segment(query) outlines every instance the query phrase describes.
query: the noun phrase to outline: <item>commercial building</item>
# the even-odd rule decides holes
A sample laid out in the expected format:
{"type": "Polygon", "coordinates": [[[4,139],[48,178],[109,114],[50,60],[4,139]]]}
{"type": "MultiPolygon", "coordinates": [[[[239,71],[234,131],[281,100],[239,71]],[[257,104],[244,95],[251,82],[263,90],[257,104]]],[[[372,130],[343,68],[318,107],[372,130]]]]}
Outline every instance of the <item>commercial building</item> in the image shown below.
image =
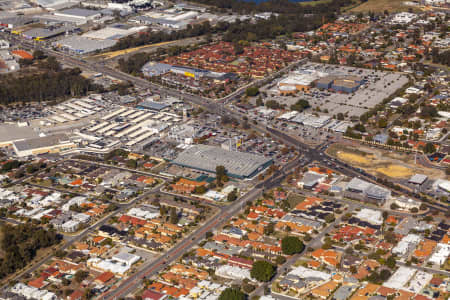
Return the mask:
{"type": "Polygon", "coordinates": [[[363,82],[363,80],[356,76],[345,76],[331,75],[321,78],[316,81],[316,87],[320,89],[326,89],[324,90],[332,89],[338,92],[351,93],[355,92],[360,86],[363,82]]]}
{"type": "Polygon", "coordinates": [[[443,179],[438,179],[433,183],[433,187],[435,191],[448,194],[449,192],[450,194],[450,181],[443,179]]]}
{"type": "Polygon", "coordinates": [[[416,270],[408,267],[400,266],[397,270],[389,279],[389,280],[384,283],[383,286],[388,287],[394,289],[401,289],[409,282],[416,272],[416,270]]]}
{"type": "Polygon", "coordinates": [[[316,87],[320,89],[326,89],[324,90],[330,89],[333,83],[336,78],[335,76],[326,76],[316,81],[316,87]]]}
{"type": "Polygon", "coordinates": [[[312,84],[317,78],[317,77],[310,75],[304,74],[300,74],[298,75],[290,76],[285,79],[281,80],[278,84],[279,89],[282,87],[287,87],[285,86],[294,87],[299,91],[302,91],[307,92],[311,88],[312,84]]]}
{"type": "Polygon", "coordinates": [[[143,101],[136,106],[136,108],[141,109],[143,109],[153,111],[161,111],[169,107],[171,107],[170,106],[164,103],[152,101],[143,101]]]}
{"type": "Polygon", "coordinates": [[[112,259],[118,262],[126,265],[130,267],[135,263],[140,260],[140,256],[125,252],[121,252],[113,256],[112,259]]]}
{"type": "Polygon", "coordinates": [[[407,236],[403,237],[397,245],[392,249],[392,253],[397,255],[404,256],[405,256],[417,247],[418,244],[422,241],[422,237],[420,235],[414,234],[408,234],[407,236]]]}
{"type": "Polygon", "coordinates": [[[421,204],[421,202],[402,196],[395,199],[395,204],[400,208],[405,210],[409,210],[415,208],[419,209],[421,204]]]}
{"type": "Polygon", "coordinates": [[[159,76],[168,73],[172,67],[170,64],[167,64],[150,61],[142,67],[142,71],[144,75],[151,77],[155,76],[159,76]]]}
{"type": "Polygon", "coordinates": [[[59,152],[66,149],[75,148],[76,144],[71,141],[66,134],[56,134],[48,136],[26,139],[21,141],[17,141],[13,143],[13,148],[15,152],[18,157],[23,157],[31,155],[35,155],[45,153],[52,153],[59,152]]]}
{"type": "Polygon", "coordinates": [[[360,85],[357,81],[345,79],[337,79],[339,80],[335,80],[332,85],[332,89],[339,92],[349,93],[353,93],[354,92],[358,89],[360,85]]]}
{"type": "Polygon", "coordinates": [[[215,173],[217,166],[224,166],[230,176],[243,179],[244,178],[251,178],[273,163],[272,159],[252,154],[241,152],[228,151],[218,147],[203,145],[195,145],[181,152],[176,159],[172,161],[172,163],[178,165],[203,171],[210,173],[215,173]]]}
{"type": "Polygon", "coordinates": [[[2,124],[0,127],[0,147],[11,146],[14,142],[23,140],[33,138],[39,137],[39,134],[30,127],[29,126],[21,127],[16,125],[6,124],[2,124]]]}
{"type": "Polygon", "coordinates": [[[383,219],[382,212],[378,210],[363,208],[354,216],[360,220],[373,224],[378,225],[382,225],[383,223],[383,219]]]}
{"type": "Polygon", "coordinates": [[[443,265],[446,261],[450,254],[450,244],[447,244],[439,243],[436,248],[436,250],[430,258],[429,261],[430,262],[434,264],[439,266],[443,265]]]}
{"type": "Polygon", "coordinates": [[[376,185],[365,181],[355,177],[348,183],[346,188],[345,195],[348,197],[359,199],[359,200],[371,202],[380,205],[384,204],[386,200],[391,197],[391,193],[389,190],[376,185]]]}
{"type": "Polygon", "coordinates": [[[394,15],[391,22],[394,24],[408,24],[410,23],[418,17],[416,14],[407,12],[402,12],[394,15]]]}

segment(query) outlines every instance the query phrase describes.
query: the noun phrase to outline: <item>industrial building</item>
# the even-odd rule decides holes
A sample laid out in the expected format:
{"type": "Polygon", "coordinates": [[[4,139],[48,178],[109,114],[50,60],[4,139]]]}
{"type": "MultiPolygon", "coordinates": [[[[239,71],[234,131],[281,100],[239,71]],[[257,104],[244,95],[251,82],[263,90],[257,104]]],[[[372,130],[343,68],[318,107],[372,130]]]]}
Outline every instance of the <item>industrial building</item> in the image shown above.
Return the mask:
{"type": "Polygon", "coordinates": [[[113,24],[115,25],[108,26],[99,30],[94,31],[90,31],[82,35],[83,37],[95,40],[118,40],[122,38],[136,33],[141,31],[145,31],[148,26],[132,27],[122,24],[113,24]]]}
{"type": "Polygon", "coordinates": [[[48,136],[26,139],[21,141],[17,141],[13,143],[13,148],[15,152],[18,157],[23,157],[31,155],[35,155],[45,153],[52,153],[59,152],[66,149],[75,148],[76,144],[72,142],[66,134],[56,134],[48,136]]]}
{"type": "Polygon", "coordinates": [[[53,14],[56,16],[74,18],[79,19],[86,22],[88,21],[92,21],[101,17],[101,13],[99,11],[87,9],[77,8],[69,8],[71,9],[67,9],[60,11],[58,11],[53,14]]]}
{"type": "Polygon", "coordinates": [[[70,33],[74,31],[76,27],[70,26],[64,26],[56,29],[42,28],[33,28],[29,30],[22,32],[22,36],[27,39],[43,40],[55,37],[61,35],[70,33]]]}
{"type": "Polygon", "coordinates": [[[103,50],[107,49],[115,45],[117,41],[115,40],[96,40],[88,38],[81,36],[73,36],[66,38],[53,42],[52,45],[62,50],[70,53],[77,54],[81,55],[103,50]]]}
{"type": "Polygon", "coordinates": [[[58,7],[71,6],[73,6],[79,3],[79,1],[63,0],[35,0],[35,1],[38,5],[42,7],[50,10],[54,9],[58,7]]]}
{"type": "Polygon", "coordinates": [[[273,163],[273,159],[248,153],[231,151],[226,150],[218,147],[203,145],[194,145],[181,152],[176,159],[171,162],[177,165],[211,173],[215,173],[217,166],[225,166],[229,176],[242,179],[246,178],[250,178],[256,175],[267,167],[273,163]]]}

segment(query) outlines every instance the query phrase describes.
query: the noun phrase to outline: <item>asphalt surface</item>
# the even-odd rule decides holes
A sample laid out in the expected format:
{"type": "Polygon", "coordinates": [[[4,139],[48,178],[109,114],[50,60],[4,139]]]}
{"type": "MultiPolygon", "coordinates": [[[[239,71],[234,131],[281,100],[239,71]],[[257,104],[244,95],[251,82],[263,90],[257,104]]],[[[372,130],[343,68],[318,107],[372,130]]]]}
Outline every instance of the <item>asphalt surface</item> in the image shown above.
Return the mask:
{"type": "MultiPolygon", "coordinates": [[[[304,155],[304,159],[287,164],[282,170],[277,171],[269,178],[255,186],[252,190],[229,206],[224,207],[216,217],[212,218],[170,250],[163,256],[145,265],[139,271],[128,278],[116,289],[104,295],[101,299],[117,299],[134,291],[140,287],[142,279],[156,274],[203,239],[206,232],[211,231],[223,225],[244,206],[247,201],[252,201],[258,198],[264,190],[277,186],[294,167],[304,166],[313,161],[326,164],[331,160],[324,152],[322,148],[313,148],[277,130],[259,125],[249,124],[254,129],[260,132],[269,133],[287,145],[293,146],[304,155]]],[[[80,59],[48,49],[41,49],[57,58],[63,63],[70,66],[88,70],[131,82],[136,86],[145,89],[149,89],[157,93],[178,97],[186,101],[203,107],[209,112],[224,116],[232,116],[242,121],[243,115],[226,107],[224,104],[242,95],[248,86],[244,87],[225,97],[214,102],[205,98],[153,84],[146,80],[109,68],[103,63],[92,64],[80,59]]],[[[334,165],[341,165],[339,172],[351,177],[358,177],[370,181],[377,180],[373,176],[369,177],[366,173],[336,160],[332,160],[334,165]]],[[[108,221],[107,217],[100,223],[96,224],[63,246],[63,250],[75,242],[80,240],[108,221]]],[[[286,72],[303,61],[299,61],[295,64],[291,65],[263,80],[257,81],[251,85],[257,85],[271,80],[282,72],[286,72]]],[[[147,192],[114,213],[118,214],[134,204],[139,199],[146,197],[153,192],[147,192]]],[[[435,204],[427,204],[431,207],[440,211],[447,212],[448,207],[435,204]]],[[[36,48],[35,44],[21,40],[22,45],[32,48],[36,48]]],[[[39,264],[32,267],[31,272],[37,269],[51,257],[47,257],[39,264]]]]}

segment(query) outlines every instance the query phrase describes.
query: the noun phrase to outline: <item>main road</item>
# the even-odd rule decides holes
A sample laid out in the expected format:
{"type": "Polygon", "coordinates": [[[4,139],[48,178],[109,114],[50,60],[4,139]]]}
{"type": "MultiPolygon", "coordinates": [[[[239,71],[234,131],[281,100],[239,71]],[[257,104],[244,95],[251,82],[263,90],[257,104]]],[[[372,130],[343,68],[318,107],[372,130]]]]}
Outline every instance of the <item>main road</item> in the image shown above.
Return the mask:
{"type": "MultiPolygon", "coordinates": [[[[140,287],[142,279],[156,274],[168,264],[176,259],[202,240],[207,232],[214,230],[225,224],[228,220],[240,210],[247,201],[252,201],[258,198],[265,188],[271,188],[278,185],[293,168],[303,166],[314,161],[327,164],[330,160],[321,147],[313,148],[288,135],[275,129],[251,123],[248,123],[253,129],[263,133],[268,133],[275,137],[283,143],[294,147],[304,154],[304,159],[287,164],[280,170],[274,172],[271,177],[256,185],[252,190],[229,206],[224,207],[216,217],[209,220],[198,229],[180,242],[163,256],[143,266],[139,271],[128,278],[117,288],[103,295],[102,299],[116,299],[131,293],[140,287]]],[[[145,79],[133,76],[108,67],[101,63],[92,64],[81,59],[48,49],[43,49],[49,54],[56,57],[67,65],[100,73],[125,81],[129,81],[137,87],[154,91],[158,93],[174,96],[196,105],[204,107],[207,111],[222,116],[231,116],[241,121],[245,115],[229,108],[224,104],[241,96],[249,86],[262,84],[289,70],[305,60],[290,65],[261,81],[257,81],[240,89],[221,99],[213,100],[154,84],[145,79]]],[[[359,169],[354,168],[336,160],[332,160],[334,164],[340,166],[340,172],[352,177],[358,177],[375,182],[376,178],[359,169]]],[[[446,212],[448,207],[427,204],[435,209],[446,212]]]]}

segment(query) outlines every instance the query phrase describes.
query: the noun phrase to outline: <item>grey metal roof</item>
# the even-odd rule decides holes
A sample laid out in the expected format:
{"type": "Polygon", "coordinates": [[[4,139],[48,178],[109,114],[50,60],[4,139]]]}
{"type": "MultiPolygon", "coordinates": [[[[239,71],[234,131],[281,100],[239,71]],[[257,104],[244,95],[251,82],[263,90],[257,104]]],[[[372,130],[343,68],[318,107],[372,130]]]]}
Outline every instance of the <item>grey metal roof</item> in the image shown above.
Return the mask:
{"type": "Polygon", "coordinates": [[[6,124],[2,124],[1,126],[0,124],[0,143],[16,141],[18,140],[38,137],[38,133],[37,132],[33,130],[33,128],[28,126],[24,127],[19,127],[15,125],[6,124]]]}
{"type": "Polygon", "coordinates": [[[141,108],[160,111],[170,106],[169,105],[164,103],[157,102],[151,101],[144,101],[140,103],[139,102],[138,107],[141,108]]]}
{"type": "Polygon", "coordinates": [[[88,53],[109,48],[115,45],[117,41],[111,40],[95,40],[87,38],[80,36],[74,36],[76,35],[54,42],[54,44],[59,46],[64,47],[76,52],[83,53],[88,53]]]}
{"type": "Polygon", "coordinates": [[[67,9],[57,12],[60,14],[70,15],[80,17],[89,17],[100,13],[99,11],[87,9],[77,8],[69,8],[71,9],[67,9]]]}
{"type": "Polygon", "coordinates": [[[370,185],[370,183],[360,179],[356,177],[354,177],[347,185],[347,189],[350,189],[355,191],[364,192],[370,185]]]}
{"type": "Polygon", "coordinates": [[[337,291],[334,293],[333,298],[333,299],[338,300],[344,300],[348,299],[352,292],[354,288],[354,287],[348,285],[344,285],[340,287],[339,287],[337,291]]]}
{"type": "Polygon", "coordinates": [[[224,166],[231,176],[246,177],[250,177],[259,170],[271,163],[272,159],[248,153],[242,152],[229,151],[218,147],[203,145],[195,145],[183,151],[172,163],[192,168],[214,173],[217,166],[224,166]]]}
{"type": "Polygon", "coordinates": [[[15,147],[19,151],[24,151],[32,149],[37,149],[51,146],[56,145],[62,142],[63,141],[68,141],[69,139],[67,135],[65,134],[54,134],[56,135],[52,135],[44,137],[40,137],[28,139],[21,141],[14,142],[15,147]]]}
{"type": "Polygon", "coordinates": [[[409,180],[410,183],[417,184],[422,184],[429,178],[426,175],[422,174],[414,174],[409,180]]]}

